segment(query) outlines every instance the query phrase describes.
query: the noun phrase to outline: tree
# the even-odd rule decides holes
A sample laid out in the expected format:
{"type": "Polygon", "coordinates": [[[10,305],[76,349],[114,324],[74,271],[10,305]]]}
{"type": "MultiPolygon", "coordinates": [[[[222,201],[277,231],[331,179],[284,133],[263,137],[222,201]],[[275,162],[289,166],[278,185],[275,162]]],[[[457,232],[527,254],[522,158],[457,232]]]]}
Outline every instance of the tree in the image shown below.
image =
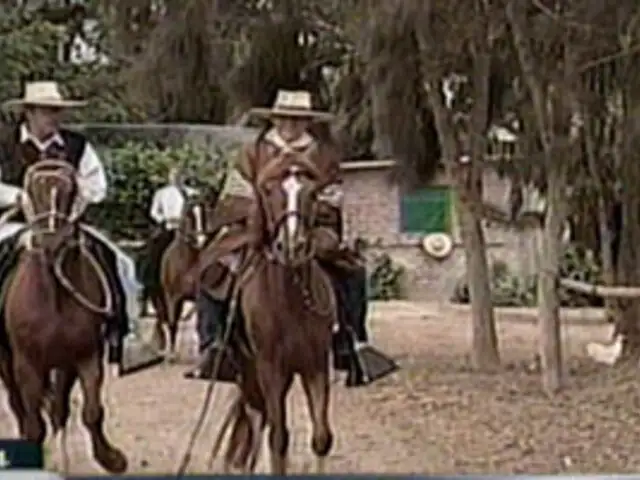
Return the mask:
{"type": "Polygon", "coordinates": [[[79,65],[70,64],[61,53],[69,40],[69,36],[77,29],[76,13],[62,9],[20,7],[13,4],[4,6],[4,13],[0,19],[0,50],[4,53],[0,59],[0,86],[4,99],[21,95],[24,82],[32,80],[53,79],[60,83],[69,95],[86,98],[91,101],[90,106],[74,113],[74,120],[119,121],[140,118],[141,114],[132,109],[127,97],[124,83],[120,75],[121,65],[115,61],[106,65],[99,62],[86,63],[79,65]]]}
{"type": "Polygon", "coordinates": [[[377,5],[367,34],[369,73],[373,85],[374,129],[379,144],[400,161],[400,177],[408,187],[424,186],[433,180],[443,159],[446,170],[453,180],[460,211],[461,231],[465,250],[471,295],[473,334],[472,357],[474,365],[481,369],[491,369],[499,364],[498,344],[492,305],[484,236],[479,213],[475,206],[482,202],[482,174],[490,107],[490,79],[494,36],[498,33],[492,18],[494,11],[481,2],[473,2],[473,8],[469,9],[469,2],[433,1],[428,3],[398,0],[377,5]],[[445,99],[443,87],[451,88],[454,75],[466,79],[471,91],[458,90],[450,104],[445,99]],[[469,158],[468,164],[461,166],[459,159],[469,158]]]}
{"type": "MultiPolygon", "coordinates": [[[[635,43],[637,6],[621,2],[612,5],[583,0],[572,2],[507,2],[506,11],[517,59],[526,91],[519,112],[524,124],[524,137],[528,138],[529,158],[534,159],[541,174],[535,181],[545,190],[548,206],[542,225],[544,229],[539,286],[541,350],[544,387],[551,393],[561,388],[562,376],[557,286],[562,225],[570,212],[571,200],[586,189],[600,194],[600,230],[605,232],[606,200],[611,193],[608,183],[617,176],[632,190],[623,189],[624,228],[622,234],[621,270],[623,281],[632,282],[640,280],[637,273],[640,257],[637,245],[640,221],[640,200],[629,182],[637,182],[639,173],[633,152],[637,131],[629,116],[636,104],[637,75],[632,54],[635,43]]],[[[630,344],[638,342],[637,309],[620,316],[619,328],[624,329],[630,344]]]]}

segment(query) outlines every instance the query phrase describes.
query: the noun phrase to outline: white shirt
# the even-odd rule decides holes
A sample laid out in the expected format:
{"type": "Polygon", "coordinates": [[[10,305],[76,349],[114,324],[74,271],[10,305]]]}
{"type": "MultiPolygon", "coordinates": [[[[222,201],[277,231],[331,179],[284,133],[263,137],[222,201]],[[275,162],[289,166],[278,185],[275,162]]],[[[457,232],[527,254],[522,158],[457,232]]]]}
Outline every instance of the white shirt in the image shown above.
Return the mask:
{"type": "MultiPolygon", "coordinates": [[[[93,204],[102,202],[105,198],[107,193],[107,180],[104,167],[97,153],[92,145],[87,141],[77,169],[77,180],[81,199],[79,203],[84,204],[93,204]]],[[[54,143],[64,147],[64,141],[60,134],[55,134],[43,143],[33,136],[23,123],[20,127],[20,143],[31,141],[40,152],[44,152],[54,143]]],[[[0,207],[6,207],[15,205],[17,197],[21,192],[21,188],[1,182],[2,174],[0,170],[0,207]]]]}
{"type": "Polygon", "coordinates": [[[183,193],[185,191],[189,194],[196,194],[196,190],[184,186],[182,191],[176,185],[170,184],[161,188],[154,193],[150,210],[150,216],[156,223],[161,224],[166,223],[167,228],[171,229],[175,229],[181,217],[183,208],[185,203],[185,199],[183,193]]]}

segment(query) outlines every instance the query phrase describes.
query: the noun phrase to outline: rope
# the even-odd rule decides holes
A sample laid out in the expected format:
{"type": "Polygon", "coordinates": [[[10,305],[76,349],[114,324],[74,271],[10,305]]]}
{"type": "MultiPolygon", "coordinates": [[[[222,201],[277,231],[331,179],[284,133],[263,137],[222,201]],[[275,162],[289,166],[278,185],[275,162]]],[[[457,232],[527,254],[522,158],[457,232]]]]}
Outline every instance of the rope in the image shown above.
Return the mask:
{"type": "Polygon", "coordinates": [[[60,283],[73,297],[78,303],[90,311],[100,315],[111,315],[113,308],[113,301],[110,286],[102,267],[94,255],[87,248],[80,244],[79,249],[81,255],[85,257],[96,274],[100,283],[101,290],[104,295],[105,299],[103,306],[97,305],[89,300],[88,298],[77,290],[73,283],[63,271],[63,265],[68,252],[72,247],[66,244],[63,249],[57,257],[53,269],[54,274],[60,283]]]}
{"type": "MultiPolygon", "coordinates": [[[[308,287],[308,283],[298,271],[294,271],[293,275],[296,282],[300,288],[302,296],[303,304],[309,311],[320,317],[325,318],[333,312],[334,306],[330,299],[331,292],[327,289],[325,300],[324,302],[313,295],[313,291],[308,287]],[[319,308],[324,305],[325,309],[319,308]]],[[[326,284],[324,288],[326,288],[326,284]]]]}
{"type": "Polygon", "coordinates": [[[3,214],[0,217],[0,225],[6,224],[9,220],[11,218],[16,215],[20,212],[20,208],[16,206],[12,207],[3,214]]]}
{"type": "Polygon", "coordinates": [[[185,474],[192,457],[192,454],[195,443],[201,431],[214,395],[216,380],[221,365],[224,352],[224,348],[228,343],[232,329],[232,325],[235,319],[235,314],[240,290],[239,286],[241,282],[238,282],[232,296],[230,304],[230,309],[226,321],[226,328],[223,337],[222,344],[223,348],[218,351],[214,361],[211,378],[208,384],[200,411],[195,425],[188,442],[186,450],[182,458],[176,474],[176,479],[182,479],[185,474]]]}

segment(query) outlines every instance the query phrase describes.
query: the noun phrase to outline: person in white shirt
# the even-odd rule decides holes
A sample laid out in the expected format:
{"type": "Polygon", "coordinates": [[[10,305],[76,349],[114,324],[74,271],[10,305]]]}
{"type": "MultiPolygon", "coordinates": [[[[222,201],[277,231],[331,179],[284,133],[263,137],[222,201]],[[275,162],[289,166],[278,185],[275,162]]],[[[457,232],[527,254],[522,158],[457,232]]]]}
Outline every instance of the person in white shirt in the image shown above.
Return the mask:
{"type": "Polygon", "coordinates": [[[169,172],[168,180],[168,184],[155,191],[149,213],[152,220],[157,224],[162,226],[167,230],[175,230],[178,226],[184,205],[187,196],[195,195],[197,191],[182,184],[181,171],[179,167],[172,167],[169,172]]]}
{"type": "MultiPolygon", "coordinates": [[[[23,98],[7,101],[4,106],[17,107],[21,110],[21,118],[18,124],[5,130],[0,136],[0,210],[21,206],[22,188],[27,167],[43,159],[55,159],[68,162],[76,169],[79,192],[74,209],[79,213],[83,213],[88,205],[101,203],[107,196],[108,182],[104,167],[95,149],[83,135],[60,127],[61,112],[66,108],[81,106],[86,102],[68,100],[63,98],[56,82],[47,81],[27,83],[23,98]]],[[[140,286],[136,278],[135,267],[133,260],[102,233],[84,224],[83,229],[94,242],[110,282],[116,308],[113,321],[107,322],[111,328],[108,334],[110,363],[121,363],[125,337],[130,334],[135,338],[137,330],[138,298],[140,286]]],[[[4,280],[18,261],[18,238],[25,226],[23,218],[14,216],[13,221],[0,224],[0,281],[4,280]]]]}
{"type": "Polygon", "coordinates": [[[145,251],[141,259],[140,270],[143,285],[142,306],[142,315],[146,315],[148,302],[154,292],[159,292],[161,288],[160,281],[160,270],[163,253],[173,240],[175,232],[179,225],[184,205],[188,197],[195,195],[199,192],[185,185],[182,180],[182,170],[178,167],[172,167],[169,172],[167,185],[160,188],[153,194],[149,215],[152,220],[159,228],[151,234],[149,241],[146,246],[145,251]]]}

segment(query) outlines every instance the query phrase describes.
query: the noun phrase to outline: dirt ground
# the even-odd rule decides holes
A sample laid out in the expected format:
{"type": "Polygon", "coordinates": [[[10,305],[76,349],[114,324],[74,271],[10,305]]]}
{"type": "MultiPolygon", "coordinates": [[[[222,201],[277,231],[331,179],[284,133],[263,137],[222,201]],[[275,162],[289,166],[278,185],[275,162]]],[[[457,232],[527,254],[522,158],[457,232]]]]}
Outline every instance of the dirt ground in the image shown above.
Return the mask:
{"type": "MultiPolygon", "coordinates": [[[[402,370],[372,385],[362,389],[345,389],[340,383],[332,386],[332,422],[337,441],[327,463],[330,471],[342,473],[409,473],[432,474],[499,473],[618,473],[640,471],[640,392],[636,371],[615,371],[593,364],[583,353],[587,341],[605,341],[610,330],[604,325],[572,322],[563,327],[565,353],[571,374],[569,389],[551,401],[541,393],[534,360],[537,332],[533,322],[510,314],[499,314],[499,334],[504,370],[492,375],[474,373],[468,368],[467,353],[469,342],[468,313],[456,308],[401,303],[373,305],[371,328],[375,345],[398,360],[402,370]]],[[[129,455],[129,472],[139,474],[174,473],[199,411],[206,386],[205,382],[182,379],[185,365],[159,366],[125,378],[111,380],[107,391],[108,431],[113,441],[129,455]]],[[[304,470],[310,460],[306,410],[300,390],[296,385],[289,402],[292,437],[292,472],[304,470]]],[[[89,457],[76,400],[69,440],[73,474],[100,473],[89,457]]],[[[212,414],[201,436],[191,462],[190,472],[205,472],[217,415],[221,414],[227,392],[221,386],[217,392],[212,414]]],[[[0,438],[13,435],[15,428],[6,407],[0,411],[0,438]]],[[[189,325],[185,325],[181,350],[189,351],[189,325]]]]}

